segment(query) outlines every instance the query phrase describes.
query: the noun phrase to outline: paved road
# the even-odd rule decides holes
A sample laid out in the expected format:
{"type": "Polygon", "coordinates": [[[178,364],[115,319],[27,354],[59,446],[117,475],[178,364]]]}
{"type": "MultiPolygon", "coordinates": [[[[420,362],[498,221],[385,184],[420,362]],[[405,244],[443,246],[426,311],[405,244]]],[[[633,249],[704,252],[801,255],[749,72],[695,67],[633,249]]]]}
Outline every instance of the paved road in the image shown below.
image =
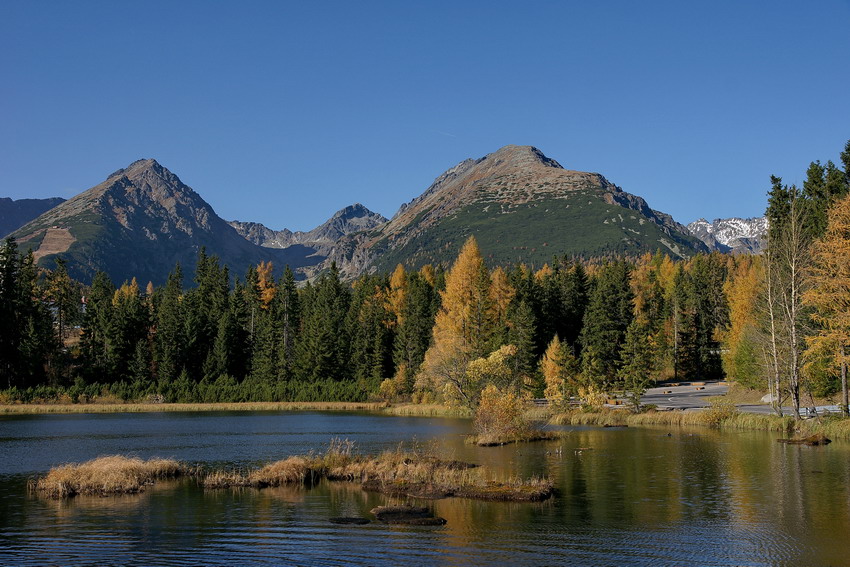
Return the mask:
{"type": "Polygon", "coordinates": [[[689,409],[707,407],[709,403],[707,398],[728,393],[728,385],[724,382],[682,382],[677,386],[665,386],[648,389],[641,400],[642,404],[654,404],[660,409],[689,409]]]}
{"type": "MultiPolygon", "coordinates": [[[[648,389],[641,400],[642,404],[654,404],[660,409],[666,409],[687,410],[703,408],[709,406],[708,398],[725,394],[729,391],[726,382],[681,382],[679,386],[665,386],[648,389]]],[[[738,410],[745,413],[772,414],[774,409],[768,404],[742,404],[737,406],[738,410]]],[[[837,405],[831,406],[817,406],[815,409],[818,414],[836,413],[840,411],[837,405]]],[[[801,413],[806,417],[814,414],[810,412],[810,408],[801,408],[801,413]]],[[[783,407],[783,414],[792,415],[791,407],[783,407]]]]}

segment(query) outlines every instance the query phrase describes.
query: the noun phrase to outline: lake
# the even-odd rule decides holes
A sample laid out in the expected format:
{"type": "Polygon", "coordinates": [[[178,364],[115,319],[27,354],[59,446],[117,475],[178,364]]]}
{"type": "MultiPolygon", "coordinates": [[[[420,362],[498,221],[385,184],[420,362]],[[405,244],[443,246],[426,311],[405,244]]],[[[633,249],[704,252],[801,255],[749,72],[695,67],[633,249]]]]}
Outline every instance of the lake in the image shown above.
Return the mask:
{"type": "Polygon", "coordinates": [[[281,565],[742,565],[850,565],[850,442],[835,442],[826,447],[787,446],[776,442],[777,433],[726,432],[704,429],[563,427],[564,437],[558,441],[490,448],[477,448],[463,442],[471,427],[468,420],[325,412],[224,412],[216,413],[85,414],[0,417],[0,562],[4,565],[281,565]],[[355,484],[324,482],[313,488],[298,487],[204,491],[192,480],[162,482],[137,495],[50,500],[26,494],[26,479],[65,462],[79,462],[107,454],[172,457],[191,464],[248,468],[293,455],[323,450],[334,437],[355,441],[358,452],[373,453],[403,445],[433,450],[442,456],[470,461],[516,476],[546,476],[555,482],[559,495],[543,503],[493,503],[456,499],[420,501],[449,522],[441,527],[390,526],[374,523],[362,526],[338,526],[327,521],[334,516],[368,516],[374,506],[401,501],[383,495],[365,493],[355,484]]]}

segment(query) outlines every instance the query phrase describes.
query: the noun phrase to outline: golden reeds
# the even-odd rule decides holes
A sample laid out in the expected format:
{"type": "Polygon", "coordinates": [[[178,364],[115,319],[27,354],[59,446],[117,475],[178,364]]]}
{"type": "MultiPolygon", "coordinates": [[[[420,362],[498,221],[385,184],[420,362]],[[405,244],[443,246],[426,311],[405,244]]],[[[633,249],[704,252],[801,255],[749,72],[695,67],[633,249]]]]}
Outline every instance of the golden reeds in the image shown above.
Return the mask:
{"type": "Polygon", "coordinates": [[[38,478],[29,484],[32,491],[54,498],[61,498],[81,494],[91,494],[100,495],[134,493],[141,491],[147,485],[159,479],[176,477],[187,473],[188,469],[183,465],[171,459],[151,459],[147,461],[118,455],[100,457],[80,464],[69,464],[54,468],[44,477],[38,478]]]}

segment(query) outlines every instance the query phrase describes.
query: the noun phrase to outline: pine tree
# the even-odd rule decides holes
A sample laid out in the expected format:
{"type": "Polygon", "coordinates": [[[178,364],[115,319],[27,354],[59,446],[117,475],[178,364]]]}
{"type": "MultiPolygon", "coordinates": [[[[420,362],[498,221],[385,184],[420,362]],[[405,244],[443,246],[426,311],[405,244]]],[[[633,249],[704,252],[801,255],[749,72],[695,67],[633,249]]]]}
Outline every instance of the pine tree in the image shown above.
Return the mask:
{"type": "Polygon", "coordinates": [[[630,266],[624,261],[610,262],[603,266],[596,278],[590,294],[580,339],[582,346],[582,371],[586,379],[603,391],[607,391],[615,383],[618,371],[622,364],[620,352],[625,341],[626,331],[633,317],[632,292],[629,284],[630,274],[630,266]]]}
{"type": "Polygon", "coordinates": [[[165,383],[177,380],[183,370],[187,351],[184,318],[184,308],[182,298],[182,270],[178,263],[174,270],[170,273],[165,286],[155,299],[156,323],[156,331],[154,337],[154,363],[158,380],[165,383]]]}
{"type": "Polygon", "coordinates": [[[126,283],[114,292],[112,302],[113,311],[108,332],[110,364],[116,374],[104,377],[104,381],[111,382],[117,381],[128,377],[129,369],[135,355],[137,343],[147,340],[148,332],[150,327],[149,312],[141,299],[137,283],[134,278],[130,283],[126,283]]]}
{"type": "Polygon", "coordinates": [[[55,259],[55,268],[49,275],[47,279],[47,297],[50,301],[55,315],[57,334],[57,340],[59,344],[63,344],[66,338],[66,332],[67,322],[71,315],[71,310],[75,308],[76,304],[72,297],[72,288],[71,281],[66,268],[66,261],[62,258],[57,256],[55,259]]]}
{"type": "Polygon", "coordinates": [[[287,264],[278,286],[280,292],[275,296],[278,303],[277,309],[280,327],[280,340],[278,356],[281,378],[285,380],[291,379],[295,361],[295,356],[301,312],[298,292],[292,270],[287,264]]]}
{"type": "Polygon", "coordinates": [[[439,295],[434,288],[431,279],[421,273],[408,274],[407,291],[401,313],[401,324],[398,325],[394,343],[394,362],[397,368],[401,368],[403,372],[399,393],[408,394],[412,392],[414,378],[424,360],[426,352],[430,345],[436,312],[439,306],[439,295]]]}
{"type": "Polygon", "coordinates": [[[83,318],[81,341],[81,372],[86,379],[91,382],[102,380],[104,376],[112,376],[115,371],[109,350],[110,340],[110,329],[112,324],[113,310],[112,301],[115,291],[114,286],[105,273],[99,270],[94,278],[85,302],[85,312],[83,318]]]}
{"type": "Polygon", "coordinates": [[[313,288],[307,290],[300,339],[298,343],[298,378],[303,381],[312,382],[327,380],[343,380],[350,377],[348,365],[349,339],[345,326],[345,318],[349,308],[350,292],[342,285],[337,267],[334,263],[329,271],[321,275],[313,288]]]}
{"type": "Polygon", "coordinates": [[[555,331],[563,341],[572,347],[578,353],[580,346],[579,338],[583,324],[584,316],[588,302],[589,283],[584,267],[580,262],[576,262],[567,270],[562,270],[560,298],[562,302],[561,315],[560,320],[556,322],[555,331]]]}
{"type": "Polygon", "coordinates": [[[641,398],[653,381],[656,358],[652,337],[648,325],[636,319],[629,323],[621,355],[621,366],[618,372],[618,377],[625,392],[635,411],[639,411],[641,398]]]}

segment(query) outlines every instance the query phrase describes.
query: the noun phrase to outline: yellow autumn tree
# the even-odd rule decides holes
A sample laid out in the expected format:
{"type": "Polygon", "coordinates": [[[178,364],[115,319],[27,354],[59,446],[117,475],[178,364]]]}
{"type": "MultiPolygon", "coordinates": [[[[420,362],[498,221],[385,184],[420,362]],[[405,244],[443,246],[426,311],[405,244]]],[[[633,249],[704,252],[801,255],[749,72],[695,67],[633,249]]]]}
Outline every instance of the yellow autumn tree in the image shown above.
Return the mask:
{"type": "Polygon", "coordinates": [[[564,369],[562,353],[562,344],[557,335],[555,335],[546,350],[540,364],[545,383],[544,395],[551,405],[558,406],[563,405],[564,401],[569,398],[565,393],[566,382],[564,378],[564,369]]]}
{"type": "Polygon", "coordinates": [[[747,387],[755,389],[764,387],[764,378],[758,344],[758,300],[762,292],[762,264],[758,258],[750,256],[739,256],[730,270],[730,276],[724,284],[724,291],[729,307],[729,324],[720,337],[723,347],[721,357],[725,373],[731,379],[747,387]]]}
{"type": "Polygon", "coordinates": [[[267,263],[262,260],[257,267],[258,287],[261,304],[261,309],[268,309],[277,291],[273,277],[273,265],[271,261],[267,263]]]}
{"type": "Polygon", "coordinates": [[[390,278],[389,284],[389,288],[386,293],[386,303],[387,311],[393,315],[393,321],[391,321],[389,327],[401,326],[403,323],[403,318],[402,314],[407,292],[407,278],[406,273],[402,265],[398,264],[390,278]]]}
{"type": "Polygon", "coordinates": [[[562,406],[568,404],[572,394],[576,392],[580,384],[579,363],[569,350],[569,346],[561,341],[556,334],[549,344],[540,362],[540,369],[544,377],[545,385],[544,395],[552,406],[562,406]]]}
{"type": "Polygon", "coordinates": [[[469,363],[484,354],[493,328],[490,292],[490,277],[474,237],[470,237],[464,245],[457,259],[447,275],[445,290],[441,291],[442,304],[436,316],[433,331],[433,344],[426,353],[418,386],[437,392],[453,391],[464,404],[470,406],[474,405],[474,393],[464,386],[469,363]]]}
{"type": "Polygon", "coordinates": [[[850,195],[838,201],[829,211],[827,229],[822,238],[815,242],[812,249],[812,263],[809,273],[810,288],[803,294],[803,302],[813,309],[811,317],[818,327],[816,334],[807,338],[807,357],[813,359],[829,352],[839,369],[842,394],[842,412],[848,415],[848,404],[847,366],[850,359],[850,195]]]}
{"type": "Polygon", "coordinates": [[[123,302],[133,298],[137,298],[139,295],[139,287],[136,278],[134,277],[129,284],[125,281],[119,288],[114,291],[112,302],[113,306],[116,307],[123,302]]]}

